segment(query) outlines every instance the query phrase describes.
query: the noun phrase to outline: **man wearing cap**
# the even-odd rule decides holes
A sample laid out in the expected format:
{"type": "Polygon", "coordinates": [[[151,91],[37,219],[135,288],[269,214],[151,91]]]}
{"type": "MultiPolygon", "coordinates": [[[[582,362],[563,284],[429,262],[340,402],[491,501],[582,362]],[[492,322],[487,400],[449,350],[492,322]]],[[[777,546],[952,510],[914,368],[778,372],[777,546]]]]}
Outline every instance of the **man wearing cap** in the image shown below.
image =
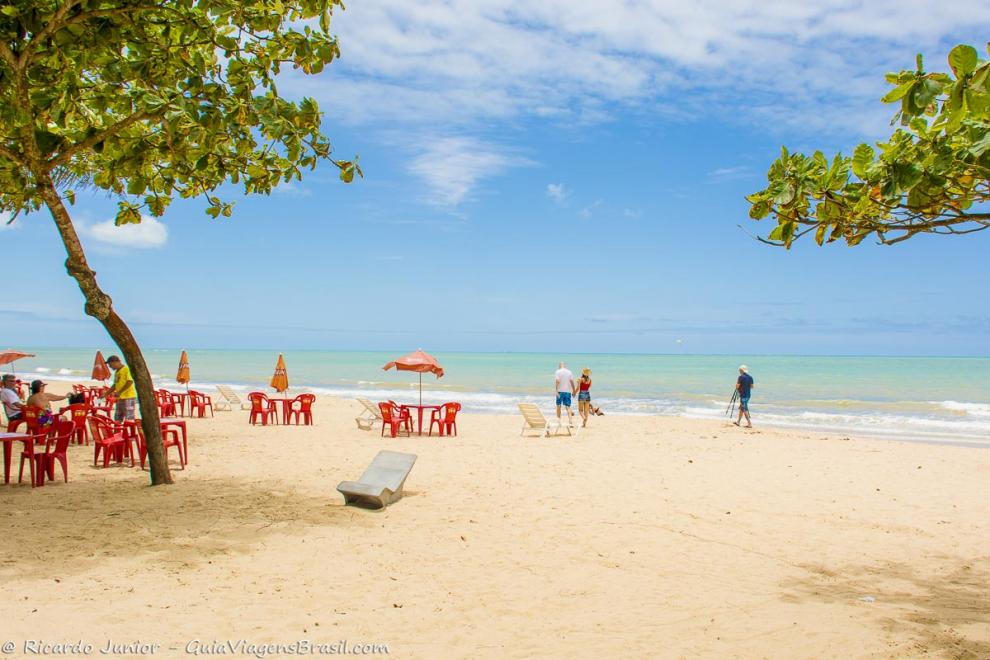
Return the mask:
{"type": "Polygon", "coordinates": [[[2,400],[4,411],[9,422],[20,418],[21,413],[21,409],[24,405],[19,396],[16,390],[16,377],[12,374],[5,374],[2,378],[2,389],[0,389],[0,400],[2,400]]]}
{"type": "Polygon", "coordinates": [[[747,422],[746,428],[752,427],[748,405],[750,398],[752,389],[755,385],[753,377],[748,372],[748,367],[742,364],[739,368],[740,375],[737,379],[736,388],[739,398],[739,412],[737,421],[733,423],[739,427],[744,414],[747,422]]]}
{"type": "Polygon", "coordinates": [[[115,371],[112,393],[117,399],[114,415],[114,421],[135,420],[136,401],[137,397],[136,388],[128,368],[117,355],[112,355],[106,361],[107,365],[115,371]]]}

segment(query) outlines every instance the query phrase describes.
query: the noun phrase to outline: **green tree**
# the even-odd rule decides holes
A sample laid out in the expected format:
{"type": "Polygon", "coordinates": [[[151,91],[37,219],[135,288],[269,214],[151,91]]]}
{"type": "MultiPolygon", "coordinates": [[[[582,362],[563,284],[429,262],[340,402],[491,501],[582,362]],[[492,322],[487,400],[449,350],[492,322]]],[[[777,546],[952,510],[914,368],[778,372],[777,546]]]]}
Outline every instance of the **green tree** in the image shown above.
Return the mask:
{"type": "Polygon", "coordinates": [[[349,183],[360,171],[356,162],[332,160],[329,140],[320,132],[321,114],[312,98],[293,103],[280,96],[275,82],[282,67],[290,67],[315,75],[339,55],[338,43],[329,31],[331,17],[338,0],[12,0],[0,5],[0,211],[14,215],[48,209],[67,252],[65,266],[85,297],[85,312],[100,321],[125,356],[137,386],[153,484],[172,483],[163,451],[151,376],[137,343],[88,264],[69,212],[78,185],[100,188],[119,198],[116,224],[139,223],[143,213],[161,217],[174,197],[205,197],[210,217],[231,216],[232,206],[212,193],[225,182],[242,183],[246,193],[269,193],[279,183],[301,178],[303,169],[314,169],[322,158],[338,166],[341,179],[349,183]]]}
{"type": "Polygon", "coordinates": [[[921,55],[917,56],[916,70],[887,74],[886,79],[894,88],[881,99],[887,103],[901,103],[893,122],[901,124],[886,141],[875,145],[859,144],[851,158],[838,154],[830,160],[818,151],[812,157],[782,149],[782,154],[770,167],[766,189],[748,196],[751,219],[760,220],[771,215],[778,223],[763,242],[790,247],[794,240],[812,232],[819,245],[841,239],[853,246],[872,234],[883,244],[894,244],[921,233],[940,234],[965,234],[990,228],[990,76],[990,63],[981,60],[973,46],[957,45],[948,56],[951,73],[925,72],[921,55]]]}

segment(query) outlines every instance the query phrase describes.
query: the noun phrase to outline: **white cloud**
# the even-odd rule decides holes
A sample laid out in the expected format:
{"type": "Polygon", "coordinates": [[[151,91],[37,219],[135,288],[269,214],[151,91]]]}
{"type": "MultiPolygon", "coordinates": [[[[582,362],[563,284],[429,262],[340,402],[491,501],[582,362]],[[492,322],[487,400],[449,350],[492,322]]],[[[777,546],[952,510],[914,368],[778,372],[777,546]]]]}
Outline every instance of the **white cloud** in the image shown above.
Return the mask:
{"type": "Polygon", "coordinates": [[[603,199],[599,199],[591,204],[581,209],[578,213],[579,217],[584,219],[588,219],[592,217],[594,210],[603,204],[603,199]]]}
{"type": "Polygon", "coordinates": [[[160,248],[166,244],[168,237],[168,231],[166,225],[151,216],[142,216],[142,223],[116,226],[113,220],[109,220],[90,225],[80,225],[80,231],[93,240],[111,246],[135,248],[160,248]]]}
{"type": "Polygon", "coordinates": [[[711,182],[718,182],[736,180],[749,177],[752,173],[752,169],[747,166],[732,166],[726,167],[718,168],[709,172],[708,177],[711,182]]]}
{"type": "Polygon", "coordinates": [[[307,187],[300,185],[297,181],[281,182],[273,191],[276,194],[294,198],[309,198],[312,194],[311,190],[307,187]]]}
{"type": "Polygon", "coordinates": [[[16,222],[10,224],[11,214],[6,212],[0,212],[0,231],[10,230],[14,230],[20,228],[20,223],[16,222]]]}
{"type": "Polygon", "coordinates": [[[290,77],[287,85],[318,98],[331,118],[358,123],[384,120],[461,127],[525,116],[547,117],[570,123],[607,119],[613,104],[632,106],[645,113],[671,113],[687,117],[720,113],[750,122],[862,133],[882,128],[892,112],[876,101],[884,92],[883,71],[912,67],[914,52],[922,49],[942,66],[951,39],[977,41],[980,26],[990,22],[990,4],[974,0],[945,0],[935,11],[929,0],[825,0],[815,3],[786,0],[701,0],[691,3],[669,0],[594,2],[590,0],[545,0],[536,4],[503,0],[380,0],[351,4],[334,19],[344,55],[328,78],[290,77]]]}
{"type": "Polygon", "coordinates": [[[447,136],[427,140],[420,146],[419,153],[409,165],[410,172],[421,179],[426,185],[429,191],[428,201],[439,206],[455,207],[469,198],[476,185],[481,181],[498,175],[511,167],[532,165],[528,159],[506,153],[504,149],[472,137],[462,136],[447,136]]]}
{"type": "Polygon", "coordinates": [[[623,215],[629,218],[636,219],[641,218],[643,214],[641,210],[635,209],[625,208],[623,211],[623,215]]]}
{"type": "Polygon", "coordinates": [[[557,204],[563,204],[571,193],[563,183],[556,184],[552,183],[547,185],[546,193],[557,204]]]}

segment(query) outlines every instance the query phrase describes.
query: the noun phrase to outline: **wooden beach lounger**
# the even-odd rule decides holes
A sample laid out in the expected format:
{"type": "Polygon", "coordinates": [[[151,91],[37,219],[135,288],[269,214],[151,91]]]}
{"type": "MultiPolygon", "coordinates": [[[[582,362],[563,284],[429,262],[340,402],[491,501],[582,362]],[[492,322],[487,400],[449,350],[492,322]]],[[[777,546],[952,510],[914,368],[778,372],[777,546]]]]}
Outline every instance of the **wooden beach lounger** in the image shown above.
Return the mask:
{"type": "Polygon", "coordinates": [[[418,456],[412,454],[381,450],[357,482],[344,481],[337,485],[337,490],[344,495],[345,505],[354,505],[366,508],[381,509],[402,498],[404,483],[418,456]]]}
{"type": "Polygon", "coordinates": [[[519,403],[518,406],[520,411],[524,418],[524,424],[520,435],[525,435],[526,432],[536,431],[543,437],[554,435],[562,435],[565,431],[567,435],[572,435],[572,428],[576,431],[576,427],[572,427],[568,424],[560,420],[548,420],[535,404],[527,403],[519,403]]]}
{"type": "Polygon", "coordinates": [[[382,417],[378,407],[366,399],[358,398],[357,400],[365,409],[355,420],[359,428],[363,430],[371,430],[376,422],[381,423],[382,417]]]}

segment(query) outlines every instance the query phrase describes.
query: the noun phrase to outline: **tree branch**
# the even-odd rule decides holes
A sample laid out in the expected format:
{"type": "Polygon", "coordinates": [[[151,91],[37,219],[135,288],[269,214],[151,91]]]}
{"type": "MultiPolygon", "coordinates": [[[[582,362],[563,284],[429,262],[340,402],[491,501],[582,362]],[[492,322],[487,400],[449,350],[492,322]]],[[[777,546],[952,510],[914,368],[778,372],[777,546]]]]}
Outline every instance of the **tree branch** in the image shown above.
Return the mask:
{"type": "Polygon", "coordinates": [[[56,157],[46,161],[46,171],[51,171],[58,167],[67,165],[73,156],[80,151],[86,150],[138,122],[160,116],[158,113],[150,113],[143,111],[133,114],[102,131],[71,146],[56,157]]]}
{"type": "Polygon", "coordinates": [[[65,17],[72,8],[81,4],[82,0],[66,0],[65,4],[58,8],[50,20],[40,32],[33,36],[21,52],[17,64],[17,68],[22,69],[26,67],[29,55],[34,49],[35,44],[42,42],[65,25],[65,17]]]}
{"type": "Polygon", "coordinates": [[[20,155],[10,150],[2,145],[0,145],[0,155],[6,158],[15,164],[21,167],[25,167],[25,163],[20,155]]]}

